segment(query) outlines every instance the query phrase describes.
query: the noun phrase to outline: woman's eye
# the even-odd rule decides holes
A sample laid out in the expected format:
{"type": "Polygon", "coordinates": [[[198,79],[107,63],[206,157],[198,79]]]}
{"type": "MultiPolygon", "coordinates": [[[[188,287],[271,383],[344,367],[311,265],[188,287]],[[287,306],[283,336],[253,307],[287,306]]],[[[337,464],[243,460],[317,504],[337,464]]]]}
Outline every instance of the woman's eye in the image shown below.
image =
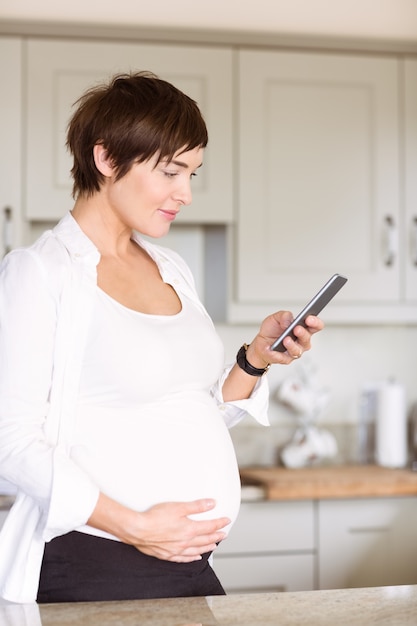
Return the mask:
{"type": "MultiPolygon", "coordinates": [[[[164,170],[163,172],[165,176],[169,178],[173,178],[177,177],[180,173],[181,172],[173,172],[164,170]]],[[[197,174],[196,172],[192,172],[190,175],[190,179],[191,179],[197,176],[197,174]]]]}

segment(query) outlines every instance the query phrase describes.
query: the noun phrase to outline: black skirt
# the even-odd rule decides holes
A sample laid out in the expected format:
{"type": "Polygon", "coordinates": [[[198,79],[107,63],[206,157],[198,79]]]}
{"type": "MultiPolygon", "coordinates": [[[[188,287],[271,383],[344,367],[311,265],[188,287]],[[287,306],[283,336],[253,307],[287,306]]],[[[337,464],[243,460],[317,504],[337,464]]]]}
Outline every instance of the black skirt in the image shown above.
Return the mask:
{"type": "Polygon", "coordinates": [[[41,570],[40,581],[37,599],[37,603],[76,602],[145,599],[196,596],[225,595],[225,592],[208,561],[210,553],[204,554],[201,560],[190,563],[175,563],[158,559],[142,553],[132,546],[116,541],[78,532],[72,532],[54,539],[46,545],[41,570]]]}

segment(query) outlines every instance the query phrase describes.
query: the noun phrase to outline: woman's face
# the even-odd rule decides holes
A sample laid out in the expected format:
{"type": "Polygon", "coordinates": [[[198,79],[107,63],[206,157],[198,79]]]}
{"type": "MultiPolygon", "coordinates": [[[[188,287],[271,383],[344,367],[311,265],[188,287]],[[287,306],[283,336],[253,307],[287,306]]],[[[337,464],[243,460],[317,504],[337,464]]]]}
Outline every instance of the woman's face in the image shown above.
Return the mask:
{"type": "Polygon", "coordinates": [[[107,199],[108,207],[121,225],[152,237],[162,237],[167,233],[182,205],[188,205],[192,202],[191,179],[202,164],[204,148],[196,148],[186,152],[178,151],[171,161],[161,161],[156,164],[156,157],[146,162],[140,163],[135,163],[126,175],[118,181],[114,180],[115,176],[109,176],[103,190],[107,199]]]}

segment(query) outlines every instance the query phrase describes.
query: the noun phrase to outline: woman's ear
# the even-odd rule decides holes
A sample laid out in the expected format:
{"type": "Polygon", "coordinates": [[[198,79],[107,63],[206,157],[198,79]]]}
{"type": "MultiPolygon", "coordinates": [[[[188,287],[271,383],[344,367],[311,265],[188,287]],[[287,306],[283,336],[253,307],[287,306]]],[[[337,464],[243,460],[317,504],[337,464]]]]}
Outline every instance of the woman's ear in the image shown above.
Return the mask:
{"type": "Polygon", "coordinates": [[[93,149],[93,153],[95,164],[97,168],[102,175],[106,177],[110,177],[114,172],[114,167],[110,158],[107,151],[102,144],[96,144],[93,149]]]}

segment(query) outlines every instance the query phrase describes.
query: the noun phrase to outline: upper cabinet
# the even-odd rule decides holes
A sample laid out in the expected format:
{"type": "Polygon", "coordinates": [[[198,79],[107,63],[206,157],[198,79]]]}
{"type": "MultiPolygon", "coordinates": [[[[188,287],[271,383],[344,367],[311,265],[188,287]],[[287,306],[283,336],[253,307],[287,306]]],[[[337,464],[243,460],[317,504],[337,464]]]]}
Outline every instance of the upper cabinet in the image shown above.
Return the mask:
{"type": "Polygon", "coordinates": [[[300,308],[334,272],[345,274],[350,280],[325,312],[327,322],[415,320],[417,312],[417,286],[415,261],[410,253],[411,246],[416,253],[416,115],[417,109],[415,61],[407,62],[405,79],[400,58],[364,55],[244,50],[239,54],[239,209],[235,241],[235,291],[231,305],[231,318],[235,321],[258,320],[277,308],[300,308]],[[409,216],[405,215],[402,199],[402,131],[407,139],[407,173],[409,216]],[[409,85],[405,90],[407,101],[405,115],[402,110],[403,78],[409,85]]]}
{"type": "Polygon", "coordinates": [[[206,120],[209,132],[209,144],[205,155],[204,166],[193,181],[193,204],[183,208],[178,221],[190,223],[227,223],[233,220],[232,186],[233,182],[232,135],[232,50],[223,47],[209,48],[195,46],[161,45],[109,42],[67,41],[28,39],[25,49],[26,71],[26,145],[25,217],[29,220],[58,220],[72,205],[70,172],[71,160],[65,148],[66,128],[74,103],[87,88],[107,80],[113,73],[148,70],[173,83],[198,102],[206,120]]]}
{"type": "Polygon", "coordinates": [[[21,228],[21,105],[22,98],[21,87],[21,42],[19,38],[0,38],[0,82],[2,89],[0,123],[0,238],[0,259],[10,249],[20,243],[19,233],[21,228]]]}
{"type": "Polygon", "coordinates": [[[35,37],[0,37],[0,77],[7,88],[1,104],[0,133],[3,149],[0,153],[0,215],[2,230],[0,257],[8,247],[29,241],[38,227],[59,220],[72,205],[70,171],[72,164],[65,147],[66,129],[75,102],[86,89],[109,79],[114,73],[149,70],[174,83],[198,102],[208,124],[209,142],[202,167],[193,183],[193,204],[182,209],[178,221],[185,227],[206,224],[203,249],[209,239],[205,236],[220,225],[228,225],[206,257],[211,259],[204,271],[212,292],[220,297],[229,322],[257,323],[274,310],[285,309],[296,311],[336,272],[347,275],[349,281],[322,314],[327,323],[417,323],[417,59],[414,55],[248,48],[241,46],[130,42],[126,40],[55,39],[35,37]],[[226,274],[217,262],[227,256],[231,271],[226,274]]]}
{"type": "Polygon", "coordinates": [[[405,236],[404,247],[405,253],[403,258],[405,275],[405,287],[407,299],[417,302],[417,59],[407,59],[404,63],[405,96],[404,101],[405,109],[404,113],[405,127],[404,139],[405,145],[405,162],[404,181],[405,215],[404,232],[405,236]]]}

